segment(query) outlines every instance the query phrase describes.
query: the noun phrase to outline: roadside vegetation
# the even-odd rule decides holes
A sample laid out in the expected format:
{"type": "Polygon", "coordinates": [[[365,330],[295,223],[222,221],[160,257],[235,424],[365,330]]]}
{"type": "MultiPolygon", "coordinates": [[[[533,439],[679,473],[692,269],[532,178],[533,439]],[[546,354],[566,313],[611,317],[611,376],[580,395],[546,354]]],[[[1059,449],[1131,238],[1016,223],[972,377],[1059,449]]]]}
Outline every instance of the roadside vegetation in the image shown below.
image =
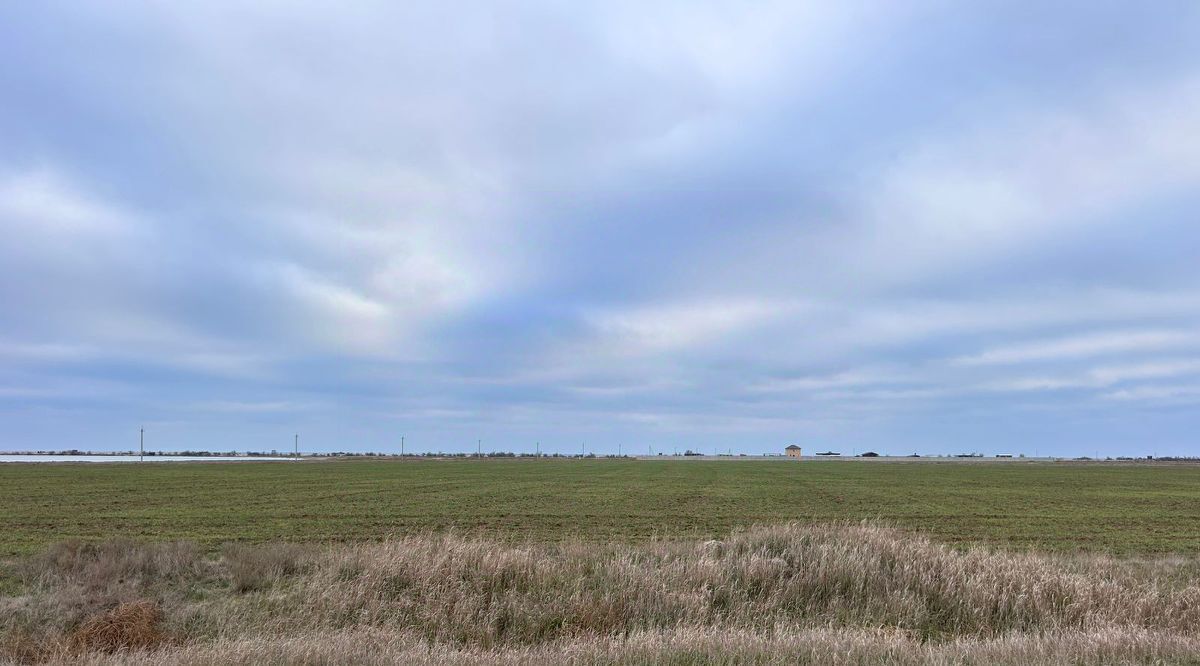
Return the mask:
{"type": "Polygon", "coordinates": [[[1195,663],[1200,657],[1200,564],[1188,557],[1119,559],[1094,555],[1050,555],[948,547],[909,532],[867,524],[791,525],[738,530],[721,538],[601,544],[581,541],[518,544],[450,533],[405,536],[377,543],[316,546],[231,544],[214,553],[188,543],[67,542],[10,562],[0,606],[0,659],[18,663],[167,664],[486,663],[533,664],[737,663],[1195,663]]]}

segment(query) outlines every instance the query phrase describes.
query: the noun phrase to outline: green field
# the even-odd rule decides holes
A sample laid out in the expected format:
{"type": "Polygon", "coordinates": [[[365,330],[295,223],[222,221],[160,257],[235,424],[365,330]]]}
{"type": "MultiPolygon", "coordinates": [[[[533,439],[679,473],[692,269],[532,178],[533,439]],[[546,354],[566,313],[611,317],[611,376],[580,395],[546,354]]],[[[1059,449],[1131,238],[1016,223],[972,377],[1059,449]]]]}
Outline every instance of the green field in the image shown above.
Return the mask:
{"type": "Polygon", "coordinates": [[[1022,549],[1110,551],[1116,553],[1200,553],[1200,466],[1155,464],[865,462],[561,460],[347,460],[294,463],[0,464],[0,554],[29,553],[66,538],[105,539],[118,535],[151,540],[190,539],[210,547],[233,540],[350,541],[450,528],[507,539],[550,540],[574,537],[594,540],[721,536],[734,527],[759,523],[875,519],[924,532],[944,542],[990,544],[1022,549]]]}

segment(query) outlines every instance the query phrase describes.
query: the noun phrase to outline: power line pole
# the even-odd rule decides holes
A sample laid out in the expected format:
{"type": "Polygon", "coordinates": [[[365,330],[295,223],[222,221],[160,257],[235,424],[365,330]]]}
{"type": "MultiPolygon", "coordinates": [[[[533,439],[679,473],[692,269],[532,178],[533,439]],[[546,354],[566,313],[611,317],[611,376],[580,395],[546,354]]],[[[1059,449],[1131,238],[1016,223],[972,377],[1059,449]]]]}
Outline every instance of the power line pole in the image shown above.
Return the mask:
{"type": "Polygon", "coordinates": [[[477,455],[478,457],[482,457],[481,448],[481,439],[477,439],[477,455]]]}
{"type": "Polygon", "coordinates": [[[144,427],[140,429],[139,436],[139,462],[144,461],[144,427]]]}
{"type": "Polygon", "coordinates": [[[402,436],[401,441],[401,452],[402,458],[405,454],[405,438],[406,437],[402,436]]]}
{"type": "Polygon", "coordinates": [[[540,458],[540,441],[539,441],[535,443],[535,458],[540,458]]]}
{"type": "Polygon", "coordinates": [[[294,455],[296,459],[299,459],[298,446],[298,433],[294,435],[294,455]]]}

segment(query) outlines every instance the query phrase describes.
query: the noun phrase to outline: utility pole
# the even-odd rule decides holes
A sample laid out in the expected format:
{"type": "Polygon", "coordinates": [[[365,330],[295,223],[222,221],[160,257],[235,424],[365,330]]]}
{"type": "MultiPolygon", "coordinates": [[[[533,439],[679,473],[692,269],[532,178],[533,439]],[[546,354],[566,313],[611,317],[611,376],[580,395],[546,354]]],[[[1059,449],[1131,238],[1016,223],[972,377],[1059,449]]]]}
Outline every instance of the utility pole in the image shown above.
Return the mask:
{"type": "Polygon", "coordinates": [[[621,444],[622,443],[618,442],[618,457],[622,456],[621,455],[621,444]]]}
{"type": "Polygon", "coordinates": [[[144,427],[140,429],[139,436],[139,462],[144,461],[144,427]]]}
{"type": "Polygon", "coordinates": [[[298,433],[294,435],[294,455],[296,459],[299,459],[298,446],[298,433]]]}
{"type": "Polygon", "coordinates": [[[584,457],[585,453],[585,443],[581,443],[581,458],[584,457]]]}
{"type": "Polygon", "coordinates": [[[539,441],[535,443],[535,458],[540,458],[540,441],[539,441]]]}
{"type": "Polygon", "coordinates": [[[477,439],[477,457],[482,457],[481,448],[481,439],[477,439]]]}
{"type": "Polygon", "coordinates": [[[406,437],[402,436],[401,441],[401,456],[403,457],[405,454],[405,438],[406,437]]]}

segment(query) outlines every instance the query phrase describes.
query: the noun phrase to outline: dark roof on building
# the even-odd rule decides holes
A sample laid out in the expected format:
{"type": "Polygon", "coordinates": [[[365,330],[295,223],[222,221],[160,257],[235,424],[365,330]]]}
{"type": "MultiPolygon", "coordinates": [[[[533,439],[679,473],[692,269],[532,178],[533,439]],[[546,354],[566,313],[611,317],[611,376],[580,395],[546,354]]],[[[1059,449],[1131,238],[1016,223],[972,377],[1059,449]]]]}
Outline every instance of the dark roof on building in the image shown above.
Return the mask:
{"type": "Polygon", "coordinates": [[[789,445],[785,450],[799,449],[802,448],[797,445],[793,444],[794,445],[789,445]]]}

